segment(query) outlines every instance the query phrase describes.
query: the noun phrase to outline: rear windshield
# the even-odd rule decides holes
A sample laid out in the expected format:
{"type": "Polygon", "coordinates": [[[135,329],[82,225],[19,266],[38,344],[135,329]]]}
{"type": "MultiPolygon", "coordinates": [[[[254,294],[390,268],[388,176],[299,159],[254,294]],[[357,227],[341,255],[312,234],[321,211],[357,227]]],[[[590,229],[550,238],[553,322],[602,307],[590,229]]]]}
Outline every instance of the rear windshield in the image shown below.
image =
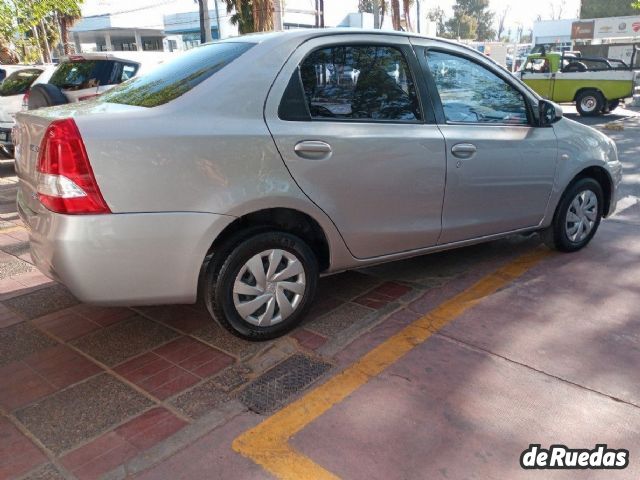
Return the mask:
{"type": "Polygon", "coordinates": [[[0,86],[0,96],[7,96],[23,94],[27,91],[35,80],[42,72],[40,69],[25,69],[16,71],[7,77],[5,79],[0,86]]]}
{"type": "Polygon", "coordinates": [[[163,64],[146,74],[133,79],[110,91],[102,96],[103,101],[137,106],[152,107],[164,104],[184,94],[211,76],[237,58],[254,45],[250,43],[242,43],[224,42],[204,45],[193,49],[163,64]]]}
{"type": "Polygon", "coordinates": [[[72,60],[61,63],[48,82],[64,90],[79,90],[101,86],[118,84],[126,80],[134,75],[138,68],[138,64],[111,60],[72,60]]]}

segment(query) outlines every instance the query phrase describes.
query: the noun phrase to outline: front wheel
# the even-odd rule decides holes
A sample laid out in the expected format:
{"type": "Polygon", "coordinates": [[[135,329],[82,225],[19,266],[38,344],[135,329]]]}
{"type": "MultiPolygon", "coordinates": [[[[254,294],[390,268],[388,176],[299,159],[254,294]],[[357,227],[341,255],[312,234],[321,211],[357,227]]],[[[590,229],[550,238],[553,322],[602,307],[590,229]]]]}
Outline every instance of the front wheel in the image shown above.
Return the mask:
{"type": "Polygon", "coordinates": [[[593,90],[586,90],[579,93],[576,98],[576,110],[583,116],[592,116],[599,115],[605,105],[605,99],[600,92],[593,90]]]}
{"type": "Polygon", "coordinates": [[[541,235],[544,242],[548,247],[565,252],[577,251],[587,245],[596,233],[603,214],[603,193],[600,184],[592,178],[583,178],[570,186],[565,192],[555,212],[552,225],[543,231],[541,235]]]}
{"type": "Polygon", "coordinates": [[[209,267],[205,292],[205,302],[210,312],[221,325],[236,335],[249,340],[265,340],[277,337],[292,329],[301,321],[315,294],[319,275],[317,260],[313,252],[305,242],[296,236],[282,232],[265,232],[246,238],[233,248],[219,267],[217,262],[212,262],[209,267]]]}

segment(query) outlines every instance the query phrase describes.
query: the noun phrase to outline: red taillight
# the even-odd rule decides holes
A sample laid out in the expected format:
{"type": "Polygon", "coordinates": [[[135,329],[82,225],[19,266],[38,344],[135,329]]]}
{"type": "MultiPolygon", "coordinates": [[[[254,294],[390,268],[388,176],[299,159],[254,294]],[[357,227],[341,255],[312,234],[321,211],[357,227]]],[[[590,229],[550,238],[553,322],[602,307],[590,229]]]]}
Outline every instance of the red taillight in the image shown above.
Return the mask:
{"type": "Polygon", "coordinates": [[[74,120],[70,119],[52,121],[47,129],[41,143],[38,161],[38,181],[37,190],[40,201],[46,208],[57,213],[72,214],[98,214],[111,213],[101,194],[89,162],[85,147],[74,120]]]}
{"type": "Polygon", "coordinates": [[[22,108],[23,110],[27,110],[28,108],[28,103],[29,95],[30,91],[28,89],[27,91],[24,95],[22,101],[22,108]]]}

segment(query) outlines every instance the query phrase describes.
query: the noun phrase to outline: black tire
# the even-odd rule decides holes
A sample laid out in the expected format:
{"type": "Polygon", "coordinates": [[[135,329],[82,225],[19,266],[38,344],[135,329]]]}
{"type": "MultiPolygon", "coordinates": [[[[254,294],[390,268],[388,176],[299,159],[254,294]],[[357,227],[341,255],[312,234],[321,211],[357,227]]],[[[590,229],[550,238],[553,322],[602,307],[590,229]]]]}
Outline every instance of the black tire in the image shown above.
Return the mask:
{"type": "Polygon", "coordinates": [[[582,178],[571,184],[564,193],[556,209],[551,226],[541,232],[542,241],[550,248],[564,252],[571,252],[579,250],[586,246],[591,240],[595,234],[602,219],[604,198],[603,192],[599,183],[595,180],[591,178],[582,178]],[[567,231],[567,217],[572,207],[572,203],[577,196],[583,192],[592,192],[597,197],[597,206],[595,210],[595,219],[590,231],[585,237],[578,240],[572,240],[567,231]]]}
{"type": "Polygon", "coordinates": [[[583,116],[595,116],[600,114],[605,104],[605,100],[601,93],[596,90],[590,89],[581,91],[576,97],[576,110],[583,116]]]}
{"type": "MultiPolygon", "coordinates": [[[[247,236],[242,233],[233,237],[222,246],[207,267],[205,287],[203,293],[205,303],[210,313],[219,324],[235,335],[248,340],[258,341],[271,339],[280,336],[296,327],[300,323],[313,300],[317,287],[319,272],[317,259],[310,247],[298,237],[285,232],[267,231],[247,236]],[[277,323],[267,326],[255,325],[241,316],[236,307],[234,300],[234,285],[239,274],[249,260],[261,253],[273,249],[281,250],[291,255],[302,264],[305,283],[304,291],[291,314],[277,323]]],[[[275,293],[271,291],[272,296],[276,298],[275,293]]],[[[281,314],[277,310],[276,317],[281,314]]]]}
{"type": "Polygon", "coordinates": [[[616,100],[609,101],[607,107],[608,107],[608,111],[610,112],[616,109],[620,104],[620,100],[618,99],[616,100]]]}
{"type": "Polygon", "coordinates": [[[45,83],[32,86],[29,92],[28,105],[28,110],[34,110],[40,108],[58,105],[67,104],[68,100],[62,91],[56,86],[52,84],[45,83]]]}

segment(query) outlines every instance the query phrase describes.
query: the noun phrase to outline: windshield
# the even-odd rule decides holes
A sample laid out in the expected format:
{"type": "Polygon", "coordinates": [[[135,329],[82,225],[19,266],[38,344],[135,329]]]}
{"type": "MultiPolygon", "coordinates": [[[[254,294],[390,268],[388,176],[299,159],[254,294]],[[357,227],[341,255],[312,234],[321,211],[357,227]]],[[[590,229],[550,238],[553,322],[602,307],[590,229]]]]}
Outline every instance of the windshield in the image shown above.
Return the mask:
{"type": "Polygon", "coordinates": [[[101,97],[103,101],[108,102],[147,107],[153,107],[164,104],[186,93],[237,58],[254,45],[250,43],[221,42],[208,44],[193,49],[172,60],[162,64],[150,72],[126,82],[101,97]]]}
{"type": "Polygon", "coordinates": [[[28,90],[33,82],[43,71],[39,69],[25,69],[23,70],[19,70],[8,76],[0,86],[0,96],[7,96],[23,94],[28,90]]]}

